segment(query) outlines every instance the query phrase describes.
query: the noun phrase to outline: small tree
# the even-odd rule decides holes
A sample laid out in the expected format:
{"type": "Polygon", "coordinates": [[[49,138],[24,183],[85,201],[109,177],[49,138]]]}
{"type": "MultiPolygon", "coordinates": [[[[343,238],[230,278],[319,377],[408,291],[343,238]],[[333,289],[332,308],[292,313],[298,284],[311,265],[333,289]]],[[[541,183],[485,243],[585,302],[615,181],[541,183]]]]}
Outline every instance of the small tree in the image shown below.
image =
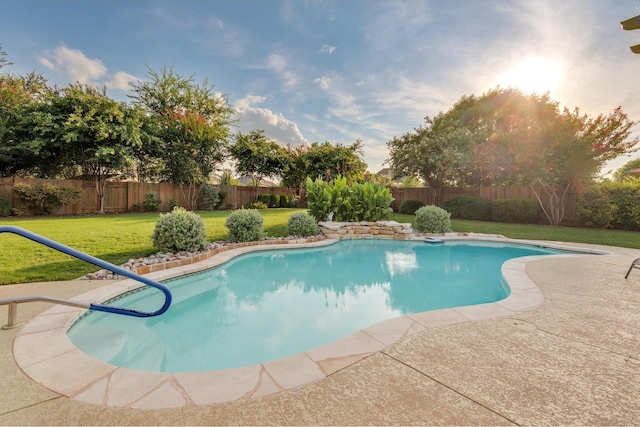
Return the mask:
{"type": "Polygon", "coordinates": [[[395,137],[387,143],[390,153],[389,163],[396,176],[406,176],[422,178],[433,191],[435,204],[439,205],[442,198],[442,190],[445,185],[454,185],[465,180],[461,173],[471,139],[471,131],[459,126],[442,114],[433,118],[426,117],[426,125],[406,134],[399,138],[395,137]]]}
{"type": "Polygon", "coordinates": [[[265,177],[277,177],[281,176],[283,172],[291,167],[291,161],[287,150],[274,141],[267,138],[262,130],[257,130],[245,135],[241,133],[238,133],[235,144],[230,149],[231,154],[236,161],[236,169],[238,173],[245,175],[250,175],[255,187],[256,201],[258,196],[258,187],[261,181],[265,177]]]}

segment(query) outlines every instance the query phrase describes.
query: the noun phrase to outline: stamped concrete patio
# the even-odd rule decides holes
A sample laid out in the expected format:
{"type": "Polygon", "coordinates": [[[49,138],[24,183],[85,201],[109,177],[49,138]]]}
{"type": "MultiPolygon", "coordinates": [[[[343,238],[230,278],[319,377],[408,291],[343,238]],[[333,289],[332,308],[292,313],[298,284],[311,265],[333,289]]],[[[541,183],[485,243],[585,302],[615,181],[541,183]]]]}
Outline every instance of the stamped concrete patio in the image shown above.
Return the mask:
{"type": "MultiPolygon", "coordinates": [[[[526,263],[526,275],[540,288],[544,299],[533,308],[482,315],[482,309],[475,316],[441,319],[433,311],[426,327],[367,357],[360,358],[320,380],[265,396],[228,403],[167,409],[140,409],[82,402],[47,389],[27,376],[15,362],[13,351],[18,329],[0,332],[1,349],[0,384],[3,394],[0,404],[0,424],[7,425],[422,425],[639,425],[640,418],[640,270],[634,270],[626,281],[624,275],[632,260],[640,256],[639,250],[583,245],[576,246],[612,252],[610,254],[536,260],[526,263]]],[[[67,298],[104,286],[104,281],[71,281],[67,282],[27,284],[0,287],[0,299],[23,295],[42,294],[67,298]]],[[[52,306],[42,303],[19,305],[18,316],[24,323],[52,306]]],[[[5,324],[8,309],[4,305],[0,310],[0,323],[5,324]]],[[[42,341],[43,352],[52,350],[42,341]]]]}

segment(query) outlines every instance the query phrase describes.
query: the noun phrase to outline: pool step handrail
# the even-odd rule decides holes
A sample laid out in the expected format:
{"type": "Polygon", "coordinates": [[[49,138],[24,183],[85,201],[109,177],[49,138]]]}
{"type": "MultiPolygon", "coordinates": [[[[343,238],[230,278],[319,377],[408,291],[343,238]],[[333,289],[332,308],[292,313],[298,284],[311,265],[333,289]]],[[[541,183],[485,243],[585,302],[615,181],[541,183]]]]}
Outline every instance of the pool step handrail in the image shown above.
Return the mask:
{"type": "Polygon", "coordinates": [[[80,307],[92,310],[137,317],[151,317],[160,315],[166,312],[170,307],[172,300],[172,295],[170,291],[166,286],[137,274],[129,270],[119,267],[100,259],[74,249],[57,242],[16,226],[0,226],[0,233],[10,233],[19,235],[58,251],[79,259],[90,263],[119,275],[132,279],[157,289],[163,292],[165,296],[165,301],[161,308],[152,312],[148,312],[124,308],[114,307],[102,304],[92,303],[84,303],[76,301],[64,300],[51,297],[36,296],[5,299],[0,300],[0,305],[9,305],[9,323],[2,328],[7,329],[15,327],[16,321],[17,304],[22,302],[45,301],[60,304],[80,307]]]}

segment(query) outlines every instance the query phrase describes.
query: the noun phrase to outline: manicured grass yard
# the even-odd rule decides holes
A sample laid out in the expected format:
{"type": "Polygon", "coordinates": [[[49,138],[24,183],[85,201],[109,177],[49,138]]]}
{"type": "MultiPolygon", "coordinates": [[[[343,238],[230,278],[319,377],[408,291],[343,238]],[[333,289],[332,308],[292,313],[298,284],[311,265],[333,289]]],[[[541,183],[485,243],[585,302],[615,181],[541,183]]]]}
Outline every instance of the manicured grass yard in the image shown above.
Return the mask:
{"type": "MultiPolygon", "coordinates": [[[[17,226],[117,265],[123,264],[131,258],[138,258],[158,251],[152,245],[151,237],[159,214],[155,213],[126,214],[95,216],[25,218],[2,218],[0,225],[12,225],[17,226]]],[[[75,279],[99,268],[19,236],[3,232],[0,236],[0,285],[4,284],[75,279]]],[[[287,235],[286,224],[291,213],[304,210],[298,209],[269,209],[260,211],[264,219],[264,224],[267,235],[271,237],[283,236],[287,235]]],[[[212,241],[227,240],[229,231],[223,224],[230,211],[203,211],[198,213],[205,222],[208,239],[212,241]]]]}
{"type": "MultiPolygon", "coordinates": [[[[1,219],[0,224],[18,226],[117,265],[122,264],[131,258],[138,258],[156,252],[150,239],[159,214],[153,213],[97,216],[24,218],[1,219]]],[[[63,280],[74,279],[99,268],[43,246],[22,237],[3,233],[0,237],[0,284],[63,280]]],[[[640,232],[561,227],[453,220],[453,231],[498,234],[513,238],[588,243],[635,248],[640,249],[640,232]]],[[[299,209],[267,209],[259,211],[264,218],[265,229],[269,237],[287,236],[286,223],[292,213],[305,210],[299,209]]],[[[205,222],[209,241],[227,240],[229,234],[223,222],[230,211],[198,212],[205,222]]],[[[409,215],[393,214],[391,219],[401,222],[412,222],[414,217],[409,215]]]]}

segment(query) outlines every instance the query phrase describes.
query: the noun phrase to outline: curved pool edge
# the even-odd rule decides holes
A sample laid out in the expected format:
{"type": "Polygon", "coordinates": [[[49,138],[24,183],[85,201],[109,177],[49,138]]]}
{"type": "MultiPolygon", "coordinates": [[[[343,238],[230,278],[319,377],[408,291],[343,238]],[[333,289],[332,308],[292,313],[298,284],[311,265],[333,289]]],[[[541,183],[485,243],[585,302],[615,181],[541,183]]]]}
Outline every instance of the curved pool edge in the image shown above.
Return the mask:
{"type": "MultiPolygon", "coordinates": [[[[113,366],[88,356],[71,343],[66,333],[71,324],[86,310],[63,306],[52,307],[37,316],[22,328],[15,338],[13,353],[17,364],[32,380],[55,392],[75,400],[98,405],[144,409],[160,409],[207,405],[252,399],[296,388],[324,378],[418,332],[448,324],[510,316],[539,306],[544,300],[542,292],[526,273],[526,264],[550,256],[539,255],[509,260],[502,265],[502,275],[512,291],[506,299],[491,303],[437,310],[403,316],[377,323],[338,340],[299,354],[274,361],[246,367],[215,371],[180,373],[162,373],[139,371],[113,366]]],[[[213,267],[243,253],[265,250],[321,246],[333,244],[337,240],[325,240],[307,244],[249,246],[226,251],[206,260],[181,267],[150,273],[146,276],[156,280],[163,280],[213,267]]],[[[457,240],[483,240],[534,245],[585,252],[582,254],[550,255],[555,258],[611,253],[556,243],[518,240],[483,235],[467,236],[451,237],[457,240]]],[[[138,282],[127,279],[110,284],[77,296],[73,300],[86,301],[104,301],[140,286],[138,282]]]]}

